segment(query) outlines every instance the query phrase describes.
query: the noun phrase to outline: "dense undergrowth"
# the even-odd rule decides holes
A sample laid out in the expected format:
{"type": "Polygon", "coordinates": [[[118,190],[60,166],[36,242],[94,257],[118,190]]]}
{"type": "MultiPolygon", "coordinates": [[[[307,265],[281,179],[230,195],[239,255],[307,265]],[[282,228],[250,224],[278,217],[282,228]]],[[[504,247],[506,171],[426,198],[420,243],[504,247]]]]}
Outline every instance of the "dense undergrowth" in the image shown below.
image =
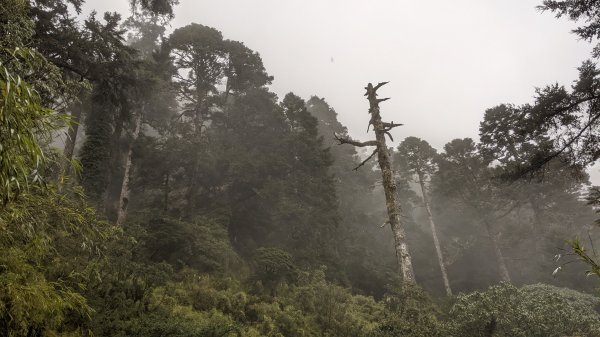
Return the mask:
{"type": "Polygon", "coordinates": [[[131,226],[124,231],[99,219],[80,197],[51,191],[26,193],[18,204],[10,204],[0,217],[2,247],[0,253],[0,300],[0,328],[3,336],[143,336],[147,337],[240,336],[521,336],[600,336],[600,298],[568,289],[540,284],[518,287],[502,283],[480,291],[465,293],[441,300],[431,298],[418,287],[399,288],[390,287],[381,299],[362,295],[327,280],[325,268],[306,270],[296,268],[290,255],[276,248],[261,248],[251,261],[243,261],[231,248],[219,222],[205,218],[189,223],[164,218],[131,226]],[[157,247],[165,247],[174,237],[161,235],[159,224],[177,222],[182,228],[195,229],[179,237],[189,244],[177,246],[194,259],[185,261],[176,249],[169,258],[157,256],[157,247]]]}

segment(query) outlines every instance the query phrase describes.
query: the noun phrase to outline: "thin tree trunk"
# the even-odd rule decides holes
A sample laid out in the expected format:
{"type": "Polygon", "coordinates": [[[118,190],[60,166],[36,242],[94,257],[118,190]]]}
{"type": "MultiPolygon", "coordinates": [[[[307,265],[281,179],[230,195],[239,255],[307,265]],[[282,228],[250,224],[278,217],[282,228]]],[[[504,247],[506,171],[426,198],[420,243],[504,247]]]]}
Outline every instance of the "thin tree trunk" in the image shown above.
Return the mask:
{"type": "Polygon", "coordinates": [[[231,88],[230,83],[230,79],[228,75],[226,82],[225,91],[224,95],[223,106],[226,107],[228,103],[228,100],[231,88]]]}
{"type": "Polygon", "coordinates": [[[82,105],[80,103],[72,105],[71,118],[71,124],[66,132],[66,137],[63,152],[63,158],[60,159],[61,167],[54,178],[57,183],[59,190],[61,190],[63,185],[68,180],[64,179],[72,174],[72,168],[71,161],[73,158],[80,121],[82,113],[82,105]]]}
{"type": "Polygon", "coordinates": [[[402,279],[404,284],[410,283],[412,284],[416,283],[410,254],[406,238],[405,226],[402,221],[402,211],[400,203],[398,199],[397,188],[392,169],[389,150],[387,146],[385,137],[387,132],[384,123],[381,118],[379,104],[380,100],[377,97],[376,90],[382,85],[379,85],[375,89],[370,83],[367,88],[367,94],[370,105],[371,120],[376,136],[378,161],[381,171],[386,201],[386,205],[390,226],[394,235],[396,256],[401,272],[402,279]]]}
{"type": "Polygon", "coordinates": [[[507,282],[511,282],[510,275],[503,255],[500,246],[499,242],[498,235],[492,232],[491,227],[488,221],[484,220],[485,225],[492,244],[492,248],[494,252],[499,270],[501,280],[507,282]]]}
{"type": "Polygon", "coordinates": [[[529,202],[532,208],[533,216],[534,220],[533,225],[533,230],[534,234],[533,236],[534,240],[533,244],[534,248],[535,255],[542,257],[542,261],[545,261],[543,252],[541,252],[541,244],[543,237],[542,229],[543,225],[541,214],[542,212],[537,201],[533,197],[529,197],[529,202]]]}
{"type": "Polygon", "coordinates": [[[435,248],[437,253],[438,261],[441,271],[445,289],[448,296],[452,296],[452,291],[450,285],[445,264],[444,263],[441,248],[437,234],[436,226],[435,225],[430,207],[428,196],[427,192],[425,187],[423,174],[419,172],[418,175],[419,182],[421,189],[424,203],[427,213],[432,233],[435,248]]]}
{"type": "Polygon", "coordinates": [[[187,192],[187,213],[188,217],[192,217],[195,209],[197,200],[198,184],[198,178],[200,174],[200,167],[201,159],[200,157],[202,149],[202,143],[200,138],[202,137],[201,131],[198,131],[198,134],[193,137],[198,138],[198,140],[194,142],[196,143],[196,150],[193,155],[192,170],[190,176],[189,184],[187,192]]]}
{"type": "Polygon", "coordinates": [[[139,135],[141,128],[142,114],[138,113],[135,119],[134,131],[131,139],[128,145],[128,149],[125,164],[120,194],[118,204],[118,210],[116,224],[118,225],[122,225],[126,219],[130,193],[130,180],[132,168],[132,157],[134,145],[139,135]]]}
{"type": "Polygon", "coordinates": [[[169,197],[170,189],[170,184],[169,186],[170,179],[170,175],[168,171],[165,174],[164,186],[163,203],[163,209],[166,213],[168,210],[169,197]]]}
{"type": "Polygon", "coordinates": [[[72,124],[67,131],[65,145],[63,151],[64,156],[67,161],[71,161],[73,157],[74,153],[79,126],[82,113],[82,109],[81,104],[77,104],[73,107],[73,111],[71,113],[71,120],[72,124]]]}

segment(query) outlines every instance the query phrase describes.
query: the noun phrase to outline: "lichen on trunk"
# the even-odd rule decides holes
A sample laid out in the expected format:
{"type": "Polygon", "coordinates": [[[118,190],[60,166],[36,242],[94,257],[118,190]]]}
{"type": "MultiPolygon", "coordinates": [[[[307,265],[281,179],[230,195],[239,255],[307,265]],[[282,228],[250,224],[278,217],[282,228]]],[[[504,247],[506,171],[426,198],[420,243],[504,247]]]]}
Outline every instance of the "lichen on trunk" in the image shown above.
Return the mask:
{"type": "Polygon", "coordinates": [[[377,98],[377,90],[388,82],[381,82],[374,87],[370,82],[365,89],[367,90],[366,95],[370,105],[369,110],[371,117],[369,124],[369,128],[372,124],[376,136],[376,140],[361,142],[335,135],[336,139],[342,144],[349,144],[360,147],[369,146],[375,146],[373,153],[355,169],[357,169],[363,165],[376,154],[381,171],[387,209],[388,219],[393,235],[396,255],[399,266],[401,279],[403,284],[412,284],[416,283],[412,265],[412,261],[407,242],[405,226],[402,220],[402,209],[398,197],[396,184],[392,169],[390,154],[386,142],[385,136],[387,135],[391,138],[390,130],[403,124],[399,124],[383,122],[380,115],[379,103],[388,100],[388,98],[380,99],[377,98]]]}

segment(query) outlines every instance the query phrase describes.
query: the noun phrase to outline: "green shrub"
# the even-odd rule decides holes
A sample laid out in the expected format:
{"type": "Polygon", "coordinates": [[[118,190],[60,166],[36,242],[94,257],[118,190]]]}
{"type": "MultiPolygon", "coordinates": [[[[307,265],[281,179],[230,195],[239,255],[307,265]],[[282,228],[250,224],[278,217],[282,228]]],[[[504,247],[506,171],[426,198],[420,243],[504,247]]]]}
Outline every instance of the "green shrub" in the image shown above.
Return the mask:
{"type": "Polygon", "coordinates": [[[143,238],[150,260],[158,262],[166,262],[178,267],[190,267],[202,272],[224,272],[239,265],[239,258],[231,246],[226,227],[218,221],[204,217],[200,217],[193,222],[188,222],[166,217],[152,219],[144,226],[147,232],[143,238]]]}
{"type": "Polygon", "coordinates": [[[106,239],[115,235],[117,229],[99,220],[94,210],[86,205],[81,198],[56,192],[50,185],[46,191],[31,190],[31,193],[22,194],[18,201],[7,204],[0,212],[0,335],[8,337],[33,336],[78,336],[83,334],[81,327],[89,318],[93,311],[83,294],[86,285],[95,274],[106,239]]]}
{"type": "Polygon", "coordinates": [[[509,284],[504,283],[491,287],[485,291],[459,295],[450,313],[451,319],[456,325],[455,336],[483,337],[488,336],[536,337],[585,336],[600,336],[600,315],[595,311],[595,307],[600,305],[600,299],[569,289],[540,284],[525,286],[519,289],[509,284]]]}
{"type": "Polygon", "coordinates": [[[375,337],[382,337],[403,336],[407,337],[428,336],[447,336],[447,324],[439,319],[441,313],[435,304],[421,288],[409,285],[403,288],[392,288],[384,297],[385,311],[378,327],[368,336],[375,337]]]}

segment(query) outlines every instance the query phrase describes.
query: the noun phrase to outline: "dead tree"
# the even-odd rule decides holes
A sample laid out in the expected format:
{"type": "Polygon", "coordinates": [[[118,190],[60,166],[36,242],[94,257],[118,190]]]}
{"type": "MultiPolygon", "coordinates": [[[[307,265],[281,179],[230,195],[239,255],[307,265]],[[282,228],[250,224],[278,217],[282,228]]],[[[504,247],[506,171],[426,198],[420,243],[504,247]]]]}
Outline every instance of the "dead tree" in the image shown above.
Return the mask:
{"type": "Polygon", "coordinates": [[[393,173],[389,151],[386,144],[386,135],[393,141],[390,131],[394,128],[403,125],[392,122],[388,123],[381,120],[379,103],[388,100],[389,98],[377,99],[377,90],[388,82],[381,82],[374,87],[370,82],[366,88],[366,95],[370,105],[369,112],[371,116],[367,132],[372,124],[376,136],[376,140],[361,142],[355,141],[347,137],[341,137],[336,134],[335,136],[340,144],[349,144],[360,147],[375,146],[373,153],[365,160],[358,165],[355,170],[362,166],[373,157],[377,154],[382,176],[383,185],[385,194],[387,211],[389,219],[386,223],[389,223],[394,236],[396,255],[400,270],[403,284],[414,284],[415,280],[410,253],[408,248],[405,229],[400,202],[398,198],[396,184],[393,173]]]}

